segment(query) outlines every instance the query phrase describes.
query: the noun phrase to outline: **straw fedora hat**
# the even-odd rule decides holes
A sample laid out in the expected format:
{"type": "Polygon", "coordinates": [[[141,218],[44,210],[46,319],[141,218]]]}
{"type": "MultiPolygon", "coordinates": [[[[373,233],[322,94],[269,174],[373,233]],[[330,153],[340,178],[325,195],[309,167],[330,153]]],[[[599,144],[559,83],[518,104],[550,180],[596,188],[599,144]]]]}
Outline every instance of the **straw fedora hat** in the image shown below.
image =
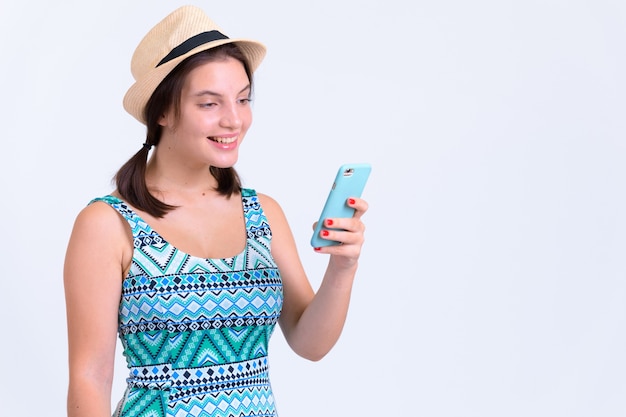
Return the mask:
{"type": "Polygon", "coordinates": [[[266,54],[266,47],[261,43],[247,39],[230,39],[224,33],[201,9],[195,6],[188,5],[177,9],[167,16],[150,30],[138,45],[132,57],[131,64],[131,72],[135,81],[124,96],[123,103],[125,110],[144,125],[146,123],[143,113],[148,100],[162,80],[181,62],[186,58],[199,52],[229,43],[235,43],[241,50],[248,60],[251,71],[255,71],[266,54]]]}

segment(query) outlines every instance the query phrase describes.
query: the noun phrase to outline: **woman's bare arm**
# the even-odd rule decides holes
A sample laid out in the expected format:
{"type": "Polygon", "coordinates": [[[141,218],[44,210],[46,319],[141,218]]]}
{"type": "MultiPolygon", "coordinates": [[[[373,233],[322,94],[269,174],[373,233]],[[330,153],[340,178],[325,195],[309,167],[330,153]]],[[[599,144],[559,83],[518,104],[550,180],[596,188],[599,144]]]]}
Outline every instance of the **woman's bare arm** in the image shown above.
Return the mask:
{"type": "Polygon", "coordinates": [[[64,268],[64,279],[68,333],[69,361],[69,382],[67,404],[68,417],[111,417],[111,392],[117,331],[118,311],[121,293],[121,286],[125,265],[129,265],[129,244],[129,228],[115,211],[103,203],[97,202],[83,209],[76,219],[68,245],[64,268]]]}

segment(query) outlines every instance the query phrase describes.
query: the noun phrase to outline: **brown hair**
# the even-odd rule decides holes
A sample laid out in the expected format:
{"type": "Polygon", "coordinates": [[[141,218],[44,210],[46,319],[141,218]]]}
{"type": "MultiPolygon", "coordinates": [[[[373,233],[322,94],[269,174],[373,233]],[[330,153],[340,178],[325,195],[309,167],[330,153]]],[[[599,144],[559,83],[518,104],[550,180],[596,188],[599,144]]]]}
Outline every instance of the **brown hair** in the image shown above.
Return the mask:
{"type": "MultiPolygon", "coordinates": [[[[242,63],[252,87],[252,72],[246,58],[238,47],[233,44],[225,44],[220,46],[192,55],[177,65],[157,87],[148,101],[144,110],[147,129],[145,145],[120,168],[115,177],[117,189],[121,196],[131,205],[156,217],[161,217],[177,207],[165,203],[153,196],[147,188],[145,177],[148,153],[151,146],[157,146],[161,138],[162,128],[159,122],[161,116],[169,109],[173,110],[176,118],[180,117],[180,99],[184,82],[188,74],[200,65],[229,57],[236,59],[242,63]]],[[[234,168],[219,168],[211,166],[209,171],[218,183],[217,190],[219,194],[229,197],[241,190],[241,182],[239,176],[234,168]]]]}

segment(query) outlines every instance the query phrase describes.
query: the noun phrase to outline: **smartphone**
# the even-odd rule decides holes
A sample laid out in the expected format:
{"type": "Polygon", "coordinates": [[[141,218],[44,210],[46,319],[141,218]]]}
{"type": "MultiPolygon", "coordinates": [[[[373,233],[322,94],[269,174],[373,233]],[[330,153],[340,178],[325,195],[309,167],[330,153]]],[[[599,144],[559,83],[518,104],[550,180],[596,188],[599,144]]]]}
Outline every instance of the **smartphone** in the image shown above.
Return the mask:
{"type": "Polygon", "coordinates": [[[352,217],[355,210],[347,205],[347,199],[350,197],[361,197],[363,191],[371,171],[371,165],[367,163],[357,163],[355,164],[345,164],[340,167],[337,173],[330,191],[311,239],[311,245],[314,247],[337,245],[339,242],[321,238],[319,233],[323,229],[331,230],[324,226],[324,220],[328,218],[341,218],[352,217]]]}

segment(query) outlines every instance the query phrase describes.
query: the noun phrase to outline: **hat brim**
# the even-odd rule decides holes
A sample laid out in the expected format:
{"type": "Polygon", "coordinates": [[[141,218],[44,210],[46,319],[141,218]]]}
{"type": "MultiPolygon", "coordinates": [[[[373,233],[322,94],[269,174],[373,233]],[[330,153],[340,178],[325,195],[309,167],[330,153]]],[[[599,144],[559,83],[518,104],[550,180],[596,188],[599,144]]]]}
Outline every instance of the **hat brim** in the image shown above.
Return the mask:
{"type": "Polygon", "coordinates": [[[259,42],[247,39],[224,39],[201,45],[178,57],[159,66],[150,72],[144,77],[138,80],[129,88],[124,97],[123,104],[125,110],[141,123],[146,124],[144,116],[144,109],[150,97],[158,86],[173,69],[181,62],[188,57],[205,50],[211,49],[221,45],[232,43],[236,44],[241,50],[246,57],[250,66],[250,69],[253,73],[258,67],[265,56],[266,52],[266,47],[259,42]]]}

